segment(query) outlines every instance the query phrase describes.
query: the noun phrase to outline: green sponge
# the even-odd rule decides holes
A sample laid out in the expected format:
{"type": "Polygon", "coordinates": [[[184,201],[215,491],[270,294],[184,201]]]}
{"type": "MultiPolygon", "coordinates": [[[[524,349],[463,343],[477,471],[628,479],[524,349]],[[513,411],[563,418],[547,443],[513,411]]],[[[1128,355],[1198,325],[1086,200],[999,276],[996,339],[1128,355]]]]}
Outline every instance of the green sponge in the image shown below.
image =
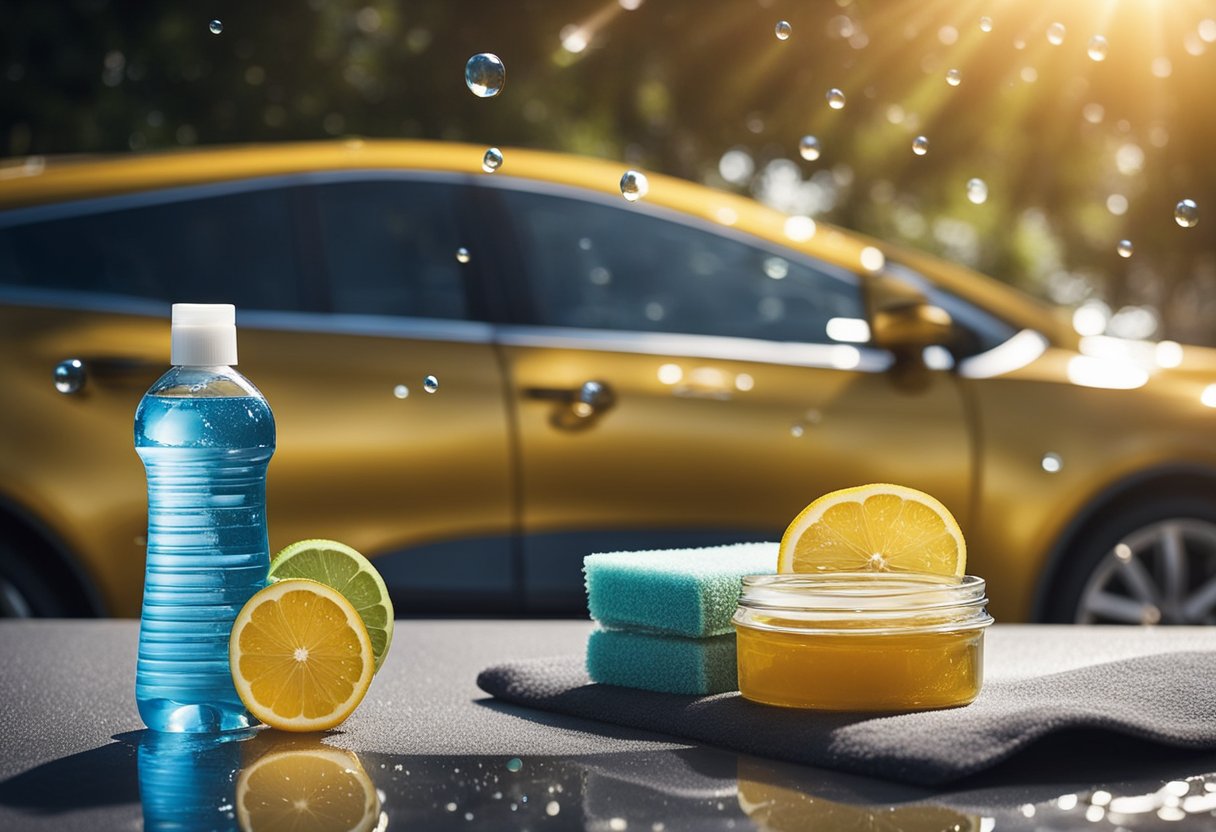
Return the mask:
{"type": "Polygon", "coordinates": [[[775,573],[778,543],[743,543],[717,547],[592,554],[583,559],[590,615],[607,628],[629,628],[694,638],[732,632],[730,620],[737,606],[743,575],[775,573]]]}
{"type": "Polygon", "coordinates": [[[592,632],[587,646],[587,670],[592,680],[599,683],[671,693],[705,695],[738,689],[735,633],[707,638],[695,639],[627,631],[598,629],[592,632]]]}

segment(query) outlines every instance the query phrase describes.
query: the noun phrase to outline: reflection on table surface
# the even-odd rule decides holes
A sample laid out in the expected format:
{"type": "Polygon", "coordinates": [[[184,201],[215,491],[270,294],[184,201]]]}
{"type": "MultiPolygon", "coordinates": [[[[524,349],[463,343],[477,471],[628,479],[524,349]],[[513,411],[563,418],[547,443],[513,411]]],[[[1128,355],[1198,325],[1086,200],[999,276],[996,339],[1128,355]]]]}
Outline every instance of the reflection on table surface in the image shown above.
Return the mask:
{"type": "Polygon", "coordinates": [[[113,744],[39,766],[0,783],[0,806],[19,810],[31,827],[105,801],[130,810],[132,827],[141,813],[144,830],[329,830],[440,829],[747,830],[901,830],[905,832],[987,832],[993,830],[1216,828],[1216,755],[1174,754],[1163,757],[1131,741],[1115,741],[1109,750],[1110,763],[1094,780],[1076,781],[1068,772],[1067,743],[1112,742],[1080,733],[1015,765],[944,789],[931,790],[701,748],[651,752],[552,757],[396,755],[342,750],[342,735],[290,735],[263,729],[210,738],[143,731],[119,735],[113,744]],[[104,767],[108,794],[72,800],[73,787],[95,778],[104,767]]]}

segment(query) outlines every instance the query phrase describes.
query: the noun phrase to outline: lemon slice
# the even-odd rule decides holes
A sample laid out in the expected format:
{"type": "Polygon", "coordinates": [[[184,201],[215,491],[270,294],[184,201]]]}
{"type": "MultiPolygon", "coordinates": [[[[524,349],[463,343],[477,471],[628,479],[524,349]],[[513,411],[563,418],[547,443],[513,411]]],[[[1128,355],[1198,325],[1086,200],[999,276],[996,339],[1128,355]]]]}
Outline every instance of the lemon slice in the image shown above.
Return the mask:
{"type": "Polygon", "coordinates": [[[236,789],[237,821],[244,832],[287,830],[294,832],[367,832],[375,827],[380,814],[380,801],[374,785],[353,753],[319,746],[314,749],[281,751],[268,754],[241,772],[236,789]]]}
{"type": "Polygon", "coordinates": [[[781,541],[777,568],[779,573],[861,572],[913,572],[960,577],[965,574],[966,548],[962,532],[951,513],[940,501],[916,489],[890,484],[871,484],[832,492],[817,499],[804,509],[787,528],[781,541]]]}
{"type": "Polygon", "coordinates": [[[286,547],[275,556],[270,567],[269,577],[272,581],[291,578],[305,578],[323,583],[339,591],[354,607],[363,621],[372,644],[376,670],[378,671],[391,645],[394,620],[394,610],[386,587],[379,573],[367,558],[351,547],[337,541],[321,539],[297,541],[286,547]]]}
{"type": "Polygon", "coordinates": [[[273,727],[291,731],[317,731],[330,729],[345,720],[363,699],[375,670],[370,639],[355,609],[340,592],[318,582],[299,579],[281,580],[259,591],[244,605],[233,626],[229,647],[230,664],[235,688],[243,703],[254,716],[273,727]]]}

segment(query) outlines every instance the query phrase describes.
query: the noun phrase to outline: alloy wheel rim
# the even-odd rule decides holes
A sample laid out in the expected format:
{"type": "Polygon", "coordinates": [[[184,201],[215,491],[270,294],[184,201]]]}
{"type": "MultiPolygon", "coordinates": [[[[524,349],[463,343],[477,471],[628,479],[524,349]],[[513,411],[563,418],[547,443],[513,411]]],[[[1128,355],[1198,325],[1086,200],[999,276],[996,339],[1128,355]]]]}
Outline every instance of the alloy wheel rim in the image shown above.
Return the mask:
{"type": "Polygon", "coordinates": [[[1129,534],[1112,547],[1099,562],[1082,591],[1075,618],[1076,623],[1171,624],[1216,624],[1216,523],[1190,518],[1175,518],[1152,523],[1129,534]]]}

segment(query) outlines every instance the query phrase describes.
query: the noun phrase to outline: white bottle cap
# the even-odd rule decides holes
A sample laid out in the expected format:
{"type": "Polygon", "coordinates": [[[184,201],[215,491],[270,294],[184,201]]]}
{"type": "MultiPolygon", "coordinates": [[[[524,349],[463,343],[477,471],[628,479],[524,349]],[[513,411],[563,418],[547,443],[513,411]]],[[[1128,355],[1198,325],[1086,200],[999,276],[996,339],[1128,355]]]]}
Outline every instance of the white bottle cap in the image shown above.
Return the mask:
{"type": "Polygon", "coordinates": [[[230,304],[200,304],[178,303],[172,305],[171,348],[171,363],[175,366],[202,366],[237,365],[235,307],[230,304]]]}

